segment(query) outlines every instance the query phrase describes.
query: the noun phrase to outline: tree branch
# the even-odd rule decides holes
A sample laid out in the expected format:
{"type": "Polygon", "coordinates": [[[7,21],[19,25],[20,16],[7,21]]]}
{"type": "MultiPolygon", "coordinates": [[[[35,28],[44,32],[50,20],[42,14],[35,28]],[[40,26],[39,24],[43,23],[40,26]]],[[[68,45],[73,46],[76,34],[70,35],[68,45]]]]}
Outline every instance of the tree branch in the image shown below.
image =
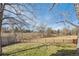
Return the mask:
{"type": "Polygon", "coordinates": [[[50,11],[53,9],[56,4],[57,3],[53,3],[49,10],[50,11]]]}
{"type": "Polygon", "coordinates": [[[14,9],[16,13],[13,12],[9,10],[5,9],[5,10],[14,14],[19,17],[19,16],[23,16],[27,18],[32,21],[34,20],[25,15],[21,13],[18,13],[18,12],[15,7],[10,4],[9,6],[13,8],[14,9]]]}
{"type": "Polygon", "coordinates": [[[66,22],[77,28],[79,27],[79,26],[74,24],[71,22],[67,20],[64,21],[66,22]]]}
{"type": "Polygon", "coordinates": [[[65,21],[60,21],[55,23],[68,23],[73,26],[77,28],[79,28],[79,26],[74,24],[71,22],[67,20],[63,20],[65,21]]]}
{"type": "Polygon", "coordinates": [[[15,19],[13,20],[18,22],[16,23],[22,24],[27,26],[27,24],[30,25],[29,23],[26,23],[17,19],[14,17],[6,17],[2,19],[15,19]]]}

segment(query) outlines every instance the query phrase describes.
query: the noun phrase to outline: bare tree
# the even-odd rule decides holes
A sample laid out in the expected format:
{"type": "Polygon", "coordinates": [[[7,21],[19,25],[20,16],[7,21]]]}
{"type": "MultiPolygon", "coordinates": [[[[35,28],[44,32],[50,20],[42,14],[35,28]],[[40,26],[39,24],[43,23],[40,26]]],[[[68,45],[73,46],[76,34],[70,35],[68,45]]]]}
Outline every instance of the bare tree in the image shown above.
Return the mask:
{"type": "Polygon", "coordinates": [[[1,34],[1,30],[3,18],[3,14],[5,5],[1,3],[0,4],[0,55],[2,55],[2,41],[1,34]]]}
{"type": "MultiPolygon", "coordinates": [[[[36,17],[34,13],[34,11],[32,7],[32,4],[18,4],[14,3],[16,4],[10,3],[0,3],[0,55],[2,55],[2,45],[1,32],[2,25],[4,20],[14,20],[10,23],[4,23],[7,24],[12,25],[10,24],[14,25],[12,24],[21,25],[28,26],[29,24],[33,24],[32,23],[36,17]],[[28,8],[28,6],[29,6],[29,7],[28,8]],[[29,18],[29,16],[30,16],[30,17],[29,18]]],[[[13,26],[12,27],[13,29],[13,26]]]]}
{"type": "Polygon", "coordinates": [[[43,23],[41,25],[40,23],[37,27],[36,25],[36,30],[40,33],[41,37],[44,37],[45,36],[46,28],[47,30],[47,25],[43,23]]]}
{"type": "Polygon", "coordinates": [[[54,34],[54,30],[52,28],[48,27],[46,31],[47,32],[47,36],[49,37],[53,36],[51,35],[54,34]]]}
{"type": "MultiPolygon", "coordinates": [[[[66,23],[64,22],[68,23],[73,26],[77,28],[78,32],[77,37],[78,35],[77,42],[77,53],[79,56],[79,26],[75,24],[70,21],[65,17],[65,20],[64,21],[60,21],[56,23],[62,23],[62,22],[66,23]]],[[[77,3],[72,4],[75,6],[75,9],[77,17],[79,18],[79,4],[77,3]]],[[[49,9],[51,11],[53,9],[52,7],[49,9]]],[[[62,16],[67,16],[65,14],[62,16]]],[[[55,3],[54,5],[56,5],[55,3]]],[[[51,5],[53,6],[53,7],[55,6],[51,5]]]]}

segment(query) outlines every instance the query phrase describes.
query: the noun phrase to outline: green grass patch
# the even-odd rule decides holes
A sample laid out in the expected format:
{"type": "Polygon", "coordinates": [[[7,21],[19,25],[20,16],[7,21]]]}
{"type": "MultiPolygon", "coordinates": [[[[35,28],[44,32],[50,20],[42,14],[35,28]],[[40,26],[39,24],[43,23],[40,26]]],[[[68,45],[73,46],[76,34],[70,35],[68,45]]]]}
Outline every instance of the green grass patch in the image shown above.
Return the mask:
{"type": "Polygon", "coordinates": [[[17,44],[11,45],[4,47],[3,48],[3,54],[6,55],[19,56],[48,56],[51,55],[49,56],[58,55],[74,55],[75,54],[76,46],[73,44],[63,44],[49,45],[37,43],[19,43],[17,44]]]}

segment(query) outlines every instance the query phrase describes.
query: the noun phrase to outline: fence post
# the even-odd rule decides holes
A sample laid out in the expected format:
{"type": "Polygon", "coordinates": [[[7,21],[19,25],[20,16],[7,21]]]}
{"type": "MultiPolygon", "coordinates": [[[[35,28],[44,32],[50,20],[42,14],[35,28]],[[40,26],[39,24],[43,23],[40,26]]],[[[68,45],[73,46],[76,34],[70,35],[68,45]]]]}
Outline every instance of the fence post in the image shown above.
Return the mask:
{"type": "Polygon", "coordinates": [[[55,44],[55,39],[54,42],[55,44]]]}
{"type": "Polygon", "coordinates": [[[63,38],[63,42],[64,44],[64,40],[63,38]]]}

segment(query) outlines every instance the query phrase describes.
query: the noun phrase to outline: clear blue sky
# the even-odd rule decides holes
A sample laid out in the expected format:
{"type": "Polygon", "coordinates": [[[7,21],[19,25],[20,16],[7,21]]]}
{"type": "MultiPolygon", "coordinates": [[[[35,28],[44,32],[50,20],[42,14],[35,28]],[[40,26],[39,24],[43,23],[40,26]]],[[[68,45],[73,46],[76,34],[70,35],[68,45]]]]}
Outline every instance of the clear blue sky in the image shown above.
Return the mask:
{"type": "MultiPolygon", "coordinates": [[[[66,26],[62,23],[56,23],[58,24],[54,23],[57,22],[61,21],[65,19],[67,19],[75,24],[79,25],[78,23],[79,21],[76,16],[76,14],[75,10],[74,5],[69,3],[70,4],[67,3],[63,4],[65,3],[61,4],[63,3],[58,4],[57,3],[51,11],[49,11],[49,10],[52,5],[53,4],[49,4],[43,3],[42,4],[36,3],[38,4],[33,4],[34,6],[33,7],[35,10],[37,17],[36,23],[38,24],[42,24],[43,23],[48,24],[46,25],[54,29],[61,29],[65,27],[69,28],[69,26],[72,27],[67,23],[66,22],[66,26]],[[61,15],[63,13],[67,15],[66,17],[65,17],[61,15]]],[[[7,8],[11,10],[11,8],[7,7],[7,8]]],[[[10,16],[10,15],[8,12],[7,14],[10,16]]],[[[27,13],[24,14],[29,15],[27,13]]],[[[31,15],[28,16],[31,17],[31,15]]]]}
{"type": "MultiPolygon", "coordinates": [[[[55,29],[60,29],[64,27],[65,27],[65,25],[62,23],[55,24],[55,22],[60,21],[66,19],[67,19],[75,24],[79,25],[78,24],[78,20],[79,21],[76,16],[76,11],[75,13],[74,5],[69,3],[70,4],[67,3],[63,4],[65,3],[61,4],[63,3],[59,4],[56,4],[52,10],[53,11],[49,12],[49,8],[50,8],[52,4],[35,4],[35,5],[34,9],[35,8],[37,12],[38,19],[37,23],[41,23],[39,24],[44,23],[45,23],[50,27],[54,28],[55,29]],[[68,16],[65,17],[60,14],[64,13],[68,16]]],[[[66,23],[66,28],[67,26],[68,28],[71,27],[70,25],[66,23]]]]}

